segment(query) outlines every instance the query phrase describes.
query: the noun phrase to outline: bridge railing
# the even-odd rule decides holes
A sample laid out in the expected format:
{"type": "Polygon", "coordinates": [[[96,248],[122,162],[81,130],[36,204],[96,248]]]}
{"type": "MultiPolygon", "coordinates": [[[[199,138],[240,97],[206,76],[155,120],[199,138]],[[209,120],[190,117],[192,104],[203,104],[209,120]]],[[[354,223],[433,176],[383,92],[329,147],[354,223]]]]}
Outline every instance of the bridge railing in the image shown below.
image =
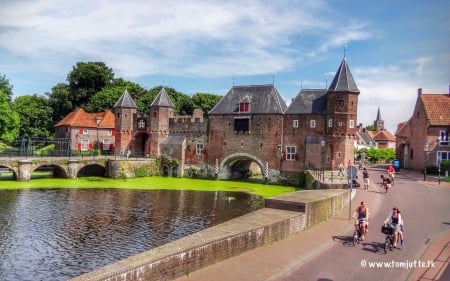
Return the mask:
{"type": "Polygon", "coordinates": [[[59,150],[55,150],[24,152],[17,149],[7,149],[0,151],[0,158],[13,160],[16,159],[29,159],[52,158],[75,159],[118,159],[129,160],[147,158],[152,157],[148,154],[136,152],[131,152],[127,155],[126,153],[117,153],[106,151],[95,150],[87,151],[75,151],[59,150]]]}

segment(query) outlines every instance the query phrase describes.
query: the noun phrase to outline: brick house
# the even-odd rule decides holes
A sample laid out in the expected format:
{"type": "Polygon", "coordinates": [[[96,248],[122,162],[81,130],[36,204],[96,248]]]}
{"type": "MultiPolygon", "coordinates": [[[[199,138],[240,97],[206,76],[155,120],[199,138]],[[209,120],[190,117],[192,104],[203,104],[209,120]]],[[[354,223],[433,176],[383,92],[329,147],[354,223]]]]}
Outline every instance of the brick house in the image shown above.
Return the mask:
{"type": "Polygon", "coordinates": [[[423,170],[424,166],[438,166],[440,160],[450,160],[450,147],[449,143],[450,121],[450,91],[446,94],[423,94],[420,87],[413,113],[409,120],[398,124],[396,135],[397,140],[396,145],[396,151],[397,157],[400,161],[401,167],[416,170],[423,170]]]}
{"type": "Polygon", "coordinates": [[[104,153],[114,153],[115,129],[115,118],[113,113],[108,110],[98,113],[87,113],[83,108],[78,108],[73,112],[69,113],[68,115],[55,125],[55,138],[60,139],[70,139],[70,151],[90,151],[94,149],[103,150],[104,153]]]}
{"type": "MultiPolygon", "coordinates": [[[[354,80],[347,62],[344,57],[328,89],[302,89],[288,107],[273,84],[263,85],[233,86],[228,92],[208,113],[206,118],[200,109],[195,109],[192,115],[174,116],[174,105],[163,87],[151,104],[149,114],[138,113],[136,104],[126,90],[114,106],[114,125],[110,128],[114,152],[118,154],[125,151],[130,151],[132,156],[151,157],[163,155],[179,161],[180,165],[177,174],[181,175],[190,168],[200,169],[204,176],[216,176],[220,178],[247,177],[250,170],[256,169],[270,181],[277,181],[280,177],[297,178],[305,168],[319,168],[328,169],[337,168],[339,164],[353,161],[359,91],[354,80]]],[[[87,144],[81,142],[82,148],[89,148],[89,144],[96,141],[95,135],[87,144]]],[[[73,130],[80,133],[80,128],[88,127],[83,123],[79,123],[73,130]]],[[[94,121],[89,128],[93,130],[97,128],[97,123],[94,121]]],[[[65,124],[70,115],[57,125],[65,124]]],[[[74,141],[78,135],[71,133],[70,136],[74,141]]],[[[94,120],[98,115],[93,114],[90,118],[94,120]]]]}

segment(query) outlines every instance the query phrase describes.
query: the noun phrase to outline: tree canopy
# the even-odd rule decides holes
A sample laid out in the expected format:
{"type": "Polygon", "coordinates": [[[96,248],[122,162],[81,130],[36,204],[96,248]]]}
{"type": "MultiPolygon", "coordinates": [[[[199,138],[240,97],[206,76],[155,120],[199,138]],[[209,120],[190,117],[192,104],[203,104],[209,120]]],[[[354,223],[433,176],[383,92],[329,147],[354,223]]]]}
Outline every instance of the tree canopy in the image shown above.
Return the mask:
{"type": "Polygon", "coordinates": [[[14,111],[17,112],[20,117],[19,136],[23,137],[24,136],[48,138],[53,131],[53,126],[55,125],[52,118],[52,113],[53,111],[48,99],[45,97],[34,94],[32,95],[25,95],[17,97],[14,101],[13,106],[14,111]]]}
{"type": "MultiPolygon", "coordinates": [[[[104,88],[111,85],[114,80],[114,73],[112,69],[108,67],[102,62],[78,62],[71,72],[67,75],[67,80],[69,83],[70,92],[69,101],[71,101],[73,106],[86,107],[92,97],[98,92],[104,88]]],[[[73,107],[72,110],[76,108],[73,107]]]]}
{"type": "Polygon", "coordinates": [[[7,80],[6,75],[0,75],[0,91],[2,91],[7,97],[9,102],[13,101],[12,100],[13,90],[12,92],[13,87],[10,83],[8,79],[7,80]]]}
{"type": "Polygon", "coordinates": [[[12,109],[10,103],[6,94],[0,88],[0,141],[6,144],[10,144],[18,137],[19,133],[19,125],[20,123],[19,114],[12,109]]]}

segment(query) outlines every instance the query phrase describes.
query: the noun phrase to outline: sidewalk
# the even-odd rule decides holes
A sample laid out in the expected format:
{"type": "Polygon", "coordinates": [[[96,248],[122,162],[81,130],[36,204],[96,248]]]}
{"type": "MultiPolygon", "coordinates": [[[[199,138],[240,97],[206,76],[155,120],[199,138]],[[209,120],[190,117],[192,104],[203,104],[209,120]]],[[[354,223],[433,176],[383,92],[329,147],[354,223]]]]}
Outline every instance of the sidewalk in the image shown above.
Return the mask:
{"type": "MultiPolygon", "coordinates": [[[[349,220],[350,211],[348,206],[341,211],[339,216],[278,242],[258,248],[190,273],[174,280],[179,281],[187,281],[191,280],[200,281],[239,281],[243,280],[262,281],[276,281],[282,276],[317,256],[324,250],[334,245],[333,238],[348,235],[352,230],[354,220],[349,220]],[[329,229],[333,229],[333,235],[330,235],[329,229]]],[[[431,244],[424,255],[426,259],[436,260],[436,267],[428,270],[418,268],[410,275],[410,280],[439,280],[439,275],[444,280],[450,280],[449,256],[450,252],[450,231],[431,244]]],[[[352,204],[353,209],[355,202],[366,201],[374,202],[371,206],[372,210],[378,209],[380,202],[374,201],[375,193],[369,192],[356,192],[352,204]]],[[[423,180],[423,174],[402,169],[401,174],[416,180],[423,180]]],[[[438,186],[437,178],[427,177],[427,183],[438,186]]],[[[441,182],[441,187],[450,188],[450,183],[441,182]]]]}

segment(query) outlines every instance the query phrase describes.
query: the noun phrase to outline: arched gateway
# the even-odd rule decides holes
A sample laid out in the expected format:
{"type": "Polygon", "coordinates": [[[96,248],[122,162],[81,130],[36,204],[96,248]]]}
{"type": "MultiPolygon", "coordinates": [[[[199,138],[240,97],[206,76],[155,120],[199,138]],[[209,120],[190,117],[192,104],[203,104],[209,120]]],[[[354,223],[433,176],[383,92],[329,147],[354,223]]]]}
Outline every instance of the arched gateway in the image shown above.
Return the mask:
{"type": "Polygon", "coordinates": [[[262,161],[258,158],[248,153],[236,153],[229,155],[222,160],[219,166],[219,170],[218,179],[241,179],[248,178],[252,169],[252,163],[256,163],[260,170],[260,174],[264,176],[264,165],[262,161]]]}

